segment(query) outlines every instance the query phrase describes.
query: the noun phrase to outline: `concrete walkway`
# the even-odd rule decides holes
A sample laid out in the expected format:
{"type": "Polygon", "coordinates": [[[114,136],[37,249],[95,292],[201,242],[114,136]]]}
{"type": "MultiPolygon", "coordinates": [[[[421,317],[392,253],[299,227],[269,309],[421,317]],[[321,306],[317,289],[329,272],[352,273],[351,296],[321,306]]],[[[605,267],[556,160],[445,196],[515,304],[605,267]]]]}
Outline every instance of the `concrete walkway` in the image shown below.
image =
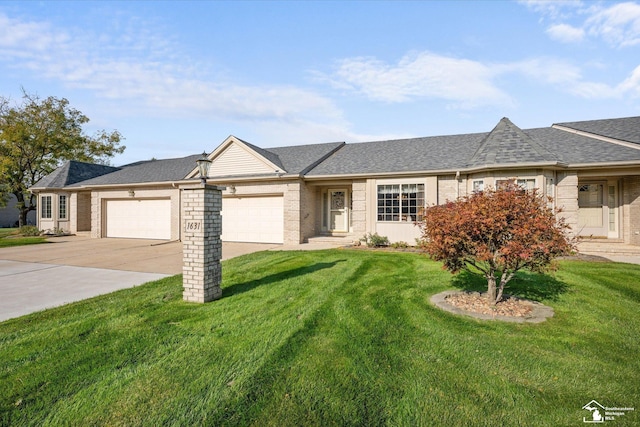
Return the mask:
{"type": "MultiPolygon", "coordinates": [[[[169,276],[182,273],[182,243],[135,239],[92,239],[88,236],[66,236],[47,239],[50,243],[6,248],[0,248],[0,321],[20,316],[41,310],[135,286],[169,276]]],[[[223,260],[254,252],[266,250],[310,250],[336,247],[330,244],[283,245],[224,242],[223,247],[223,260]]]]}

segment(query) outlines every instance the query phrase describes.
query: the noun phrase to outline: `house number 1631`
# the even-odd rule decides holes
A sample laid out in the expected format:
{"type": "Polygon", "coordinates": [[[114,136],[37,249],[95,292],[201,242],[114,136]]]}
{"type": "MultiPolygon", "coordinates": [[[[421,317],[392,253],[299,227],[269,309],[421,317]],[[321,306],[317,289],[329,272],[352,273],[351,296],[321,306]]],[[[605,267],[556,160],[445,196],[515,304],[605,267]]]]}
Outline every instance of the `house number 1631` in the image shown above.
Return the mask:
{"type": "Polygon", "coordinates": [[[194,232],[202,230],[202,223],[199,221],[186,221],[185,226],[185,231],[188,232],[194,232]]]}

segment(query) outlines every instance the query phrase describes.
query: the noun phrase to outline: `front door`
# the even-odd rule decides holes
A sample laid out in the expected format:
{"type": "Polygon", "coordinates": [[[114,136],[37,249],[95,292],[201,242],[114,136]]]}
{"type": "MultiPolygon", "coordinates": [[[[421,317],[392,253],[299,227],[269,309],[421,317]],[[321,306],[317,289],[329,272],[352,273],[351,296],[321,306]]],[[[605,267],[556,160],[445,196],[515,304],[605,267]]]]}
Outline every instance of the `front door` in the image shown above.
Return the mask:
{"type": "Polygon", "coordinates": [[[330,189],[328,192],[328,228],[330,232],[348,232],[348,193],[347,189],[330,189]]]}
{"type": "Polygon", "coordinates": [[[606,182],[584,182],[579,185],[578,199],[579,205],[578,218],[579,234],[583,236],[604,237],[608,237],[608,210],[607,199],[605,199],[605,189],[609,190],[606,182]]]}

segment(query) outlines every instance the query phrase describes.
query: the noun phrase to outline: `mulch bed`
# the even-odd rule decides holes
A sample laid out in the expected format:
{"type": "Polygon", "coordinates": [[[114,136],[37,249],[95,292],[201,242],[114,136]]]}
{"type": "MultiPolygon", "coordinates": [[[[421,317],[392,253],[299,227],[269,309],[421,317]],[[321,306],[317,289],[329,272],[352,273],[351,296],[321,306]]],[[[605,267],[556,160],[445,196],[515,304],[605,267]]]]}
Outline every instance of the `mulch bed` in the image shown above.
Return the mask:
{"type": "Polygon", "coordinates": [[[485,294],[481,294],[477,292],[462,292],[450,295],[445,298],[446,302],[464,311],[489,315],[494,315],[516,317],[525,317],[530,315],[533,309],[532,302],[512,297],[504,298],[494,306],[490,304],[489,300],[485,294]]]}

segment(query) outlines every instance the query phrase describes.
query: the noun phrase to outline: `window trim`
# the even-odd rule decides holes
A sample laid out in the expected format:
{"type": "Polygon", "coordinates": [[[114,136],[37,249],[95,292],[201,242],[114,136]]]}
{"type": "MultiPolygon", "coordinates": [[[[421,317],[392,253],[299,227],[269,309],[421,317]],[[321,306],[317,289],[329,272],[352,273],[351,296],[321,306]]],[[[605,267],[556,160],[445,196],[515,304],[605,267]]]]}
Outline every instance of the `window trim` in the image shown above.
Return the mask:
{"type": "Polygon", "coordinates": [[[476,180],[472,180],[472,191],[473,193],[477,192],[481,192],[484,191],[484,179],[474,179],[476,180]],[[476,188],[476,184],[478,187],[480,188],[476,188]]]}
{"type": "Polygon", "coordinates": [[[61,220],[68,220],[68,196],[66,195],[58,195],[58,219],[61,220]]]}
{"type": "Polygon", "coordinates": [[[421,212],[426,206],[426,185],[422,182],[399,182],[397,183],[380,183],[376,185],[376,222],[393,223],[411,223],[422,220],[421,212]],[[381,199],[381,195],[386,196],[381,199]],[[415,191],[409,190],[415,189],[415,191]]]}
{"type": "Polygon", "coordinates": [[[40,211],[42,220],[43,219],[52,219],[52,198],[51,194],[46,196],[41,196],[41,209],[40,211]]]}

